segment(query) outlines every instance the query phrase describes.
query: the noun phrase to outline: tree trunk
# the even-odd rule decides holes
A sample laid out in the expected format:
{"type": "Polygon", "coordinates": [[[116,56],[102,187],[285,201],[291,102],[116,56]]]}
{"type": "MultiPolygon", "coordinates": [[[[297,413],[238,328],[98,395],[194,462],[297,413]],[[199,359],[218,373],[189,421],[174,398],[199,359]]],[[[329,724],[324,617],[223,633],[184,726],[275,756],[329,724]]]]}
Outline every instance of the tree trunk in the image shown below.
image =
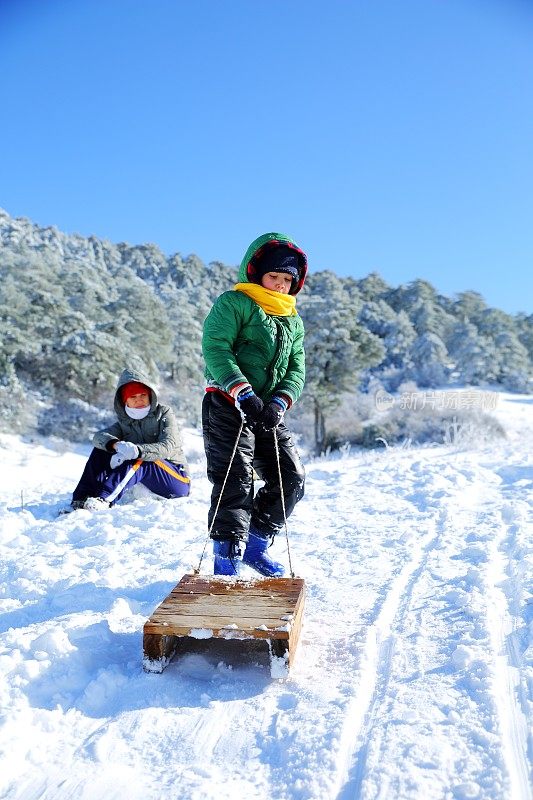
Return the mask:
{"type": "Polygon", "coordinates": [[[325,424],[325,418],[321,408],[317,399],[315,397],[314,404],[314,433],[316,454],[319,455],[323,453],[326,433],[325,424]]]}

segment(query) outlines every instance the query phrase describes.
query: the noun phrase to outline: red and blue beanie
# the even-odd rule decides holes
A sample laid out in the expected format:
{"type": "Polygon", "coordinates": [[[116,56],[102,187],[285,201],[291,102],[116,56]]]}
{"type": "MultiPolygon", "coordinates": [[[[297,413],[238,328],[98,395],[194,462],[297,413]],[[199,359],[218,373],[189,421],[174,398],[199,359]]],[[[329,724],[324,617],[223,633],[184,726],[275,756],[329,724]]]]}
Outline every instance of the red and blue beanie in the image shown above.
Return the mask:
{"type": "Polygon", "coordinates": [[[127,383],[121,387],[121,401],[125,404],[130,397],[137,394],[141,393],[146,392],[151,399],[151,392],[149,387],[144,384],[139,382],[132,381],[127,383]]]}

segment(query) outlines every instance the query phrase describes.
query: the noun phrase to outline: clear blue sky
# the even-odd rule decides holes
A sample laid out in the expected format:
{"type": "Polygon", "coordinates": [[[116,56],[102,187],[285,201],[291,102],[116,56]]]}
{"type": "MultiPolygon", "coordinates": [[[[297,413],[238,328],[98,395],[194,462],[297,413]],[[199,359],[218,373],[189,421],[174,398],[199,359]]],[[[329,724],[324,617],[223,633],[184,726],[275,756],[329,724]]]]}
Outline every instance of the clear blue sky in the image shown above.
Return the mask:
{"type": "Polygon", "coordinates": [[[393,286],[423,277],[447,295],[468,289],[481,291],[488,303],[513,313],[533,310],[533,7],[531,0],[139,0],[0,0],[0,206],[14,216],[26,216],[40,224],[130,243],[156,242],[165,252],[196,253],[203,260],[238,264],[250,240],[270,229],[289,233],[308,251],[311,270],[328,269],[358,278],[376,270],[393,286]]]}

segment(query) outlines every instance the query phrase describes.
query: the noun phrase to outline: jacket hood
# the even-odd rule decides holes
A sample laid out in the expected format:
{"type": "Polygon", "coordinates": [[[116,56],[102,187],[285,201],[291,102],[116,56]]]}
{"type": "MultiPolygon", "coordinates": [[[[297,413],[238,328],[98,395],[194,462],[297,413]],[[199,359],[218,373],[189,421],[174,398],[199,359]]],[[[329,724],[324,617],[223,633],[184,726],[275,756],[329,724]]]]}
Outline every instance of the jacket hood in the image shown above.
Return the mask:
{"type": "Polygon", "coordinates": [[[294,250],[298,258],[299,272],[299,277],[295,288],[290,290],[290,294],[295,295],[300,291],[304,284],[307,273],[307,257],[303,250],[289,237],[281,233],[271,232],[262,235],[254,240],[249,246],[241,263],[239,271],[239,282],[244,283],[249,282],[253,282],[252,278],[254,270],[254,262],[257,262],[266,249],[283,245],[288,247],[294,250]]]}
{"type": "Polygon", "coordinates": [[[118,417],[127,417],[121,397],[121,388],[128,383],[133,382],[138,382],[147,386],[151,392],[151,411],[154,411],[158,404],[158,396],[156,387],[153,381],[141,370],[129,367],[123,370],[118,380],[114,402],[114,410],[118,417]]]}

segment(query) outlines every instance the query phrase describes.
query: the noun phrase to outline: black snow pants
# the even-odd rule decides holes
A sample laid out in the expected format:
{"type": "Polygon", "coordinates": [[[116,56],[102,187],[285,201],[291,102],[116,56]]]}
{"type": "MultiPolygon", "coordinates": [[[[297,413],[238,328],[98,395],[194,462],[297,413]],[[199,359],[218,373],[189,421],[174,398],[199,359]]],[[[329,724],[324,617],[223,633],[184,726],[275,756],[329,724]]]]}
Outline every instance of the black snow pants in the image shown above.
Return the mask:
{"type": "MultiPolygon", "coordinates": [[[[275,452],[274,433],[277,437],[286,515],[290,516],[296,504],[304,495],[305,472],[288,428],[282,423],[274,430],[254,429],[245,424],[242,430],[232,465],[224,489],[211,534],[212,539],[229,539],[247,541],[250,524],[266,536],[274,536],[284,525],[278,470],[275,452]],[[265,483],[254,496],[253,469],[265,483]]],[[[207,475],[213,486],[208,522],[210,527],[241,423],[241,414],[230,401],[218,392],[206,392],[203,401],[202,416],[204,444],[207,460],[207,475]]]]}

